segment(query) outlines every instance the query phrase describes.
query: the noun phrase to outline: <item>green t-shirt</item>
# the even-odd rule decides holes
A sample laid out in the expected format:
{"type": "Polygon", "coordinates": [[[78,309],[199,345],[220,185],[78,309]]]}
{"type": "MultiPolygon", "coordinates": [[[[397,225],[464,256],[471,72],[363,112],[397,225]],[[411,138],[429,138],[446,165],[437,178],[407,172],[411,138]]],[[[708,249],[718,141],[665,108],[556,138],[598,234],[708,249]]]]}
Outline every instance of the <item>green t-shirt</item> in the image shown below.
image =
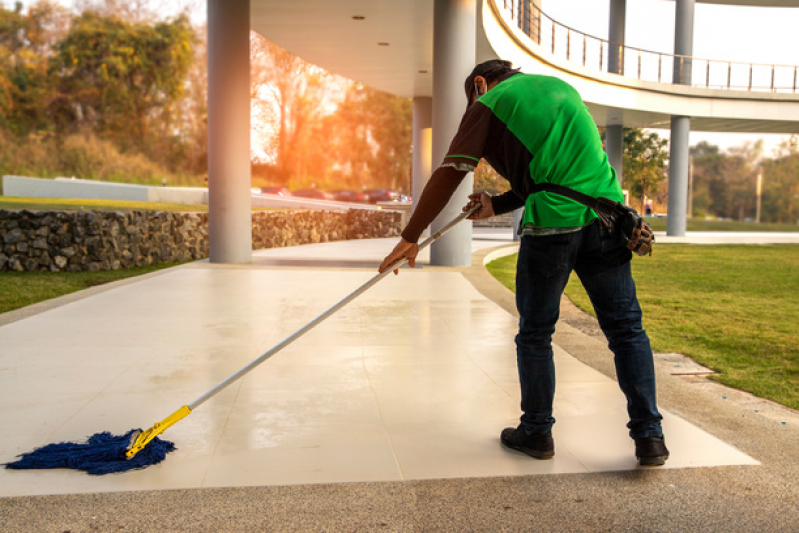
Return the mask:
{"type": "Polygon", "coordinates": [[[592,210],[573,200],[553,193],[528,191],[532,183],[553,183],[565,186],[591,196],[623,201],[622,189],[603,149],[599,134],[588,109],[575,89],[565,82],[554,77],[516,73],[502,80],[467,110],[442,166],[451,166],[463,170],[473,170],[481,158],[485,158],[497,172],[511,182],[512,192],[495,198],[494,207],[498,214],[520,206],[523,201],[525,208],[523,225],[551,228],[569,228],[585,226],[598,217],[592,210]]]}

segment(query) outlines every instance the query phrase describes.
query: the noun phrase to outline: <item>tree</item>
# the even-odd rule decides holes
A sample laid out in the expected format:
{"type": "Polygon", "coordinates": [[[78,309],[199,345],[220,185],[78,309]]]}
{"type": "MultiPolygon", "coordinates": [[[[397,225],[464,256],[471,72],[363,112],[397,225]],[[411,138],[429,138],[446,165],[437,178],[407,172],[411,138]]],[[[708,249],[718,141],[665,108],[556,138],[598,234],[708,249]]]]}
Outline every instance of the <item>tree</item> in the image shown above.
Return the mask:
{"type": "Polygon", "coordinates": [[[263,151],[273,166],[273,176],[278,184],[287,185],[290,179],[303,179],[310,174],[315,174],[318,169],[311,170],[309,163],[303,156],[313,153],[303,149],[313,145],[312,125],[321,118],[327,99],[327,86],[331,76],[321,69],[304,61],[253,32],[251,38],[251,94],[255,105],[261,114],[258,119],[261,126],[274,132],[263,151]]]}
{"type": "MultiPolygon", "coordinates": [[[[644,198],[656,195],[661,183],[665,180],[666,176],[665,168],[668,157],[667,147],[668,141],[662,138],[656,133],[633,128],[623,128],[623,188],[629,191],[630,197],[629,203],[633,204],[632,198],[638,199],[642,213],[644,208],[644,198]]],[[[605,128],[600,128],[600,134],[604,145],[606,138],[606,132],[605,128]]]]}
{"type": "Polygon", "coordinates": [[[796,223],[797,207],[799,200],[799,152],[795,146],[785,142],[774,159],[762,159],[762,140],[729,149],[725,154],[718,147],[703,142],[691,148],[694,172],[693,177],[693,214],[697,216],[709,215],[740,220],[755,219],[757,198],[756,189],[758,174],[762,174],[761,221],[774,222],[796,223]]]}
{"type": "Polygon", "coordinates": [[[668,141],[660,138],[658,134],[653,132],[645,132],[639,129],[624,129],[623,142],[624,146],[623,157],[623,186],[629,191],[630,197],[640,199],[641,212],[644,212],[644,199],[658,190],[660,184],[666,177],[665,169],[668,156],[666,149],[668,141]]]}
{"type": "Polygon", "coordinates": [[[353,82],[347,89],[343,100],[338,105],[335,112],[328,120],[330,137],[327,149],[330,159],[333,177],[340,188],[362,189],[377,185],[372,174],[372,163],[376,147],[370,138],[368,122],[368,110],[366,104],[368,87],[353,82]]]}
{"type": "Polygon", "coordinates": [[[25,15],[19,2],[14,11],[9,11],[0,6],[0,123],[16,135],[26,135],[33,132],[50,129],[51,123],[47,110],[53,96],[53,81],[48,75],[48,61],[53,45],[64,36],[68,13],[64,7],[45,0],[34,4],[25,15]]]}
{"type": "Polygon", "coordinates": [[[476,191],[485,191],[492,195],[500,194],[510,190],[510,182],[498,174],[494,168],[492,167],[483,159],[474,170],[474,180],[473,189],[476,191]]]}
{"type": "Polygon", "coordinates": [[[184,94],[184,81],[193,59],[194,34],[186,16],[182,15],[170,22],[146,23],[133,23],[91,12],[85,12],[73,20],[69,33],[57,45],[50,67],[50,75],[58,78],[58,95],[54,103],[59,126],[63,131],[78,130],[87,127],[114,141],[124,149],[138,148],[157,156],[164,136],[170,136],[177,104],[184,94]]]}
{"type": "Polygon", "coordinates": [[[724,173],[723,169],[726,156],[721,153],[718,146],[709,144],[704,140],[695,146],[690,148],[690,154],[692,158],[692,212],[688,215],[702,217],[711,214],[716,214],[726,202],[727,191],[726,184],[723,178],[724,173]]]}
{"type": "Polygon", "coordinates": [[[270,167],[265,172],[262,165],[257,165],[258,173],[265,173],[277,184],[287,186],[323,186],[329,189],[383,187],[406,191],[410,189],[411,141],[411,102],[331,74],[291,54],[256,34],[251,34],[251,77],[255,133],[262,141],[259,163],[268,162],[270,167]]]}
{"type": "Polygon", "coordinates": [[[370,163],[372,174],[376,183],[385,187],[410,193],[410,171],[412,163],[412,100],[403,98],[381,91],[368,88],[364,104],[367,111],[367,125],[373,141],[378,147],[370,163]]]}
{"type": "Polygon", "coordinates": [[[331,122],[334,135],[330,149],[330,154],[336,168],[337,178],[342,187],[359,188],[368,186],[388,188],[405,192],[410,192],[412,103],[409,99],[399,97],[356,83],[350,83],[344,99],[338,106],[331,122]]]}
{"type": "Polygon", "coordinates": [[[775,159],[762,161],[761,170],[763,176],[762,193],[761,220],[767,222],[795,224],[799,222],[799,150],[795,144],[783,143],[775,159]]]}
{"type": "Polygon", "coordinates": [[[754,219],[756,208],[756,186],[757,166],[762,154],[763,140],[752,143],[745,143],[739,147],[729,148],[729,156],[725,159],[724,172],[724,179],[727,186],[727,201],[724,207],[724,217],[740,221],[748,219],[754,219]]]}

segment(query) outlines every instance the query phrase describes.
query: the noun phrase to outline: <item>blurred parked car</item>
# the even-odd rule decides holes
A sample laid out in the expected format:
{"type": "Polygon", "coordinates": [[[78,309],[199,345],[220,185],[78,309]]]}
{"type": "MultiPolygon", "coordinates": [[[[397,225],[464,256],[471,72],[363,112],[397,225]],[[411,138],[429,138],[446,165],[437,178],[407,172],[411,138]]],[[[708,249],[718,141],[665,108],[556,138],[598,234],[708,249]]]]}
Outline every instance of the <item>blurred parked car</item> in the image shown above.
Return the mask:
{"type": "Polygon", "coordinates": [[[400,196],[398,192],[383,188],[381,189],[370,189],[365,192],[369,199],[369,203],[387,202],[398,201],[400,196]]]}
{"type": "Polygon", "coordinates": [[[330,199],[329,195],[323,191],[319,189],[313,188],[295,190],[292,194],[294,196],[309,198],[322,199],[330,199]]]}
{"type": "Polygon", "coordinates": [[[282,196],[290,196],[292,195],[288,188],[280,186],[269,186],[265,187],[261,187],[260,192],[263,194],[272,194],[282,196]]]}
{"type": "Polygon", "coordinates": [[[369,198],[365,193],[357,191],[351,190],[341,190],[333,193],[333,199],[339,201],[357,203],[369,203],[369,198]]]}

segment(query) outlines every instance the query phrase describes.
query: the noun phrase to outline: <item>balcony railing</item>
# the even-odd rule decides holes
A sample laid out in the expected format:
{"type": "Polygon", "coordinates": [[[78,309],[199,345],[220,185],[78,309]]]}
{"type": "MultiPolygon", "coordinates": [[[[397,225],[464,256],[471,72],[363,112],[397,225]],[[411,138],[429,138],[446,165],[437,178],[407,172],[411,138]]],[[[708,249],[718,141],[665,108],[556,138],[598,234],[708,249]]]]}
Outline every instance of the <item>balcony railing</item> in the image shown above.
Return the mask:
{"type": "Polygon", "coordinates": [[[503,14],[510,23],[516,25],[542,49],[556,58],[601,72],[612,73],[645,81],[679,84],[711,89],[738,90],[780,93],[796,93],[799,79],[798,66],[759,64],[705,59],[650,51],[623,45],[583,33],[553,20],[529,0],[496,0],[497,5],[502,7],[503,14]]]}

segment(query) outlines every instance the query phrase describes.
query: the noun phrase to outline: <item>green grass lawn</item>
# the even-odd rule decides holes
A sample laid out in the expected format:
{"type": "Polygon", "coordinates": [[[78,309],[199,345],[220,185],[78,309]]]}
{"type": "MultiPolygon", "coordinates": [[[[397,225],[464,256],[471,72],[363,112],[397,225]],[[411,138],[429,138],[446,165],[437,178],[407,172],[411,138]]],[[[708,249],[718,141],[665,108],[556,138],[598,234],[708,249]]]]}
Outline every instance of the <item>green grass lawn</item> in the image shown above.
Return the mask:
{"type": "MultiPolygon", "coordinates": [[[[712,379],[799,410],[799,266],[799,245],[765,246],[718,246],[658,245],[652,257],[634,258],[633,264],[639,299],[644,312],[644,323],[655,351],[662,353],[682,353],[719,373],[712,379]]],[[[515,290],[514,276],[516,255],[512,255],[490,263],[487,269],[510,289],[515,290]]],[[[587,296],[577,278],[573,275],[566,289],[567,296],[582,310],[594,314],[587,296]]]]}
{"type": "Polygon", "coordinates": [[[36,303],[68,294],[94,286],[152,272],[157,270],[174,266],[180,263],[164,263],[160,264],[121,270],[114,270],[90,272],[0,272],[0,313],[11,311],[36,303]]]}
{"type": "MultiPolygon", "coordinates": [[[[686,231],[722,231],[745,232],[799,232],[799,224],[788,224],[760,223],[716,220],[709,220],[694,218],[690,218],[686,220],[686,231]]],[[[666,231],[667,218],[647,217],[646,220],[655,231],[666,231]]]]}

